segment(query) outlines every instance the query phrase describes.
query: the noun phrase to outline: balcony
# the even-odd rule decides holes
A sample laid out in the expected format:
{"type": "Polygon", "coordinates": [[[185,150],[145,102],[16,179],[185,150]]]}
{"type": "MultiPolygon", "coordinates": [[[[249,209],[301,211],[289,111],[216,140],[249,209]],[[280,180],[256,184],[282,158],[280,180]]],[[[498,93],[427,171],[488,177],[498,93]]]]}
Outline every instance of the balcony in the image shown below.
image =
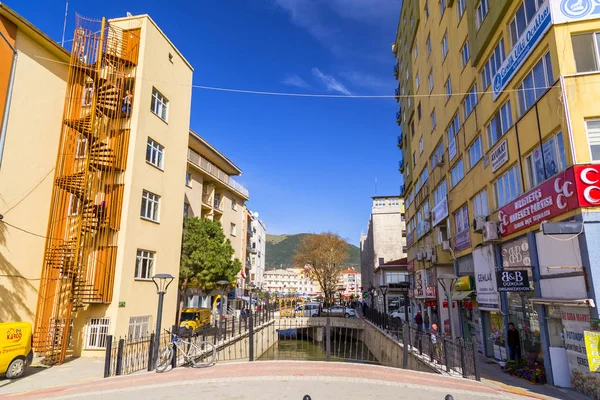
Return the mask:
{"type": "Polygon", "coordinates": [[[202,206],[207,208],[211,208],[213,203],[213,200],[211,195],[207,194],[203,194],[202,197],[202,206]]]}
{"type": "Polygon", "coordinates": [[[397,64],[399,63],[395,64],[394,69],[394,75],[397,79],[399,75],[399,64],[397,64]]]}
{"type": "Polygon", "coordinates": [[[207,160],[199,154],[193,150],[188,148],[188,161],[199,168],[218,180],[231,188],[246,198],[249,198],[249,191],[243,186],[236,181],[223,171],[207,160]]]}
{"type": "Polygon", "coordinates": [[[398,125],[400,125],[402,121],[402,115],[401,111],[397,111],[399,112],[396,112],[396,121],[398,125]]]}
{"type": "Polygon", "coordinates": [[[405,189],[405,185],[401,185],[400,188],[400,195],[401,197],[404,196],[405,189]]]}
{"type": "Polygon", "coordinates": [[[219,199],[215,198],[214,203],[213,203],[215,211],[217,211],[221,213],[223,212],[223,203],[221,199],[219,199]]]}
{"type": "Polygon", "coordinates": [[[405,167],[404,160],[400,160],[399,163],[399,170],[401,173],[404,172],[405,167]]]}
{"type": "Polygon", "coordinates": [[[403,147],[403,135],[399,135],[397,138],[397,145],[401,150],[403,147]]]}
{"type": "Polygon", "coordinates": [[[396,88],[395,91],[394,91],[397,102],[399,102],[400,98],[400,92],[399,88],[396,88]]]}

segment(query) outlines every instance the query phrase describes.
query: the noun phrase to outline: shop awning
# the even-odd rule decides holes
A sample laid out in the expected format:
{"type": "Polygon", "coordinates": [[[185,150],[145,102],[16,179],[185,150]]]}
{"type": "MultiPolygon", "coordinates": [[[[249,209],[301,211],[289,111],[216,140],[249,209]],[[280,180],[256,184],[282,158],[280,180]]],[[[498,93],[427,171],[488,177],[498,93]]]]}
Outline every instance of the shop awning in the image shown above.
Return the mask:
{"type": "Polygon", "coordinates": [[[458,291],[453,293],[452,299],[455,301],[461,301],[465,299],[467,297],[471,295],[474,291],[472,290],[470,291],[458,291]]]}
{"type": "Polygon", "coordinates": [[[562,305],[580,307],[595,307],[594,299],[573,299],[551,298],[532,298],[528,300],[533,304],[554,305],[562,305]]]}

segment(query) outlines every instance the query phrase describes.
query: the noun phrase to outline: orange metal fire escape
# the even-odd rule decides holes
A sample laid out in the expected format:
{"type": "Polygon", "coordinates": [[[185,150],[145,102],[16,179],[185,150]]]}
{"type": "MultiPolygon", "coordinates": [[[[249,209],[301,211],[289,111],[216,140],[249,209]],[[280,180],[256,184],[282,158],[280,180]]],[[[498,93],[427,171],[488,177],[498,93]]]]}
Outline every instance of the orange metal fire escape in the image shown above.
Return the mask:
{"type": "Polygon", "coordinates": [[[78,16],[72,48],[61,134],[55,171],[54,186],[51,201],[44,260],[36,314],[34,344],[36,352],[44,354],[48,363],[63,363],[70,344],[70,325],[79,308],[95,303],[106,304],[112,302],[118,234],[122,210],[124,173],[127,162],[130,120],[140,39],[140,28],[126,29],[115,26],[104,19],[97,21],[78,16]]]}

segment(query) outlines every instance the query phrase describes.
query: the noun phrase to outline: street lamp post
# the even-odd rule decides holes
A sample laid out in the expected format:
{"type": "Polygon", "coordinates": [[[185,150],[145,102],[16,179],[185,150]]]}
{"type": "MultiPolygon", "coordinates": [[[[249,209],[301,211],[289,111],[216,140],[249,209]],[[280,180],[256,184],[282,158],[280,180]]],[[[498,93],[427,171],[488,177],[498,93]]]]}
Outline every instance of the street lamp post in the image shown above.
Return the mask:
{"type": "Polygon", "coordinates": [[[450,322],[450,335],[453,340],[454,338],[455,331],[454,326],[454,319],[452,307],[452,295],[456,281],[458,280],[458,276],[451,274],[440,274],[437,279],[440,284],[444,290],[446,296],[448,307],[449,316],[450,322]]]}
{"type": "Polygon", "coordinates": [[[403,290],[404,314],[405,316],[405,322],[409,322],[408,311],[408,294],[410,287],[410,282],[406,281],[408,282],[400,282],[400,285],[403,290]]]}
{"type": "Polygon", "coordinates": [[[371,299],[371,307],[373,310],[375,306],[374,303],[374,299],[376,291],[375,288],[371,286],[369,289],[369,291],[371,299]]]}
{"type": "Polygon", "coordinates": [[[387,310],[386,297],[388,290],[388,286],[386,285],[380,285],[380,287],[379,288],[382,294],[383,298],[383,311],[384,315],[387,315],[387,310]]]}
{"type": "Polygon", "coordinates": [[[157,358],[158,358],[160,342],[162,316],[164,297],[167,291],[168,287],[174,279],[173,275],[167,274],[157,274],[152,277],[152,280],[156,286],[158,297],[159,295],[158,305],[155,340],[154,363],[152,364],[156,365],[157,358]]]}

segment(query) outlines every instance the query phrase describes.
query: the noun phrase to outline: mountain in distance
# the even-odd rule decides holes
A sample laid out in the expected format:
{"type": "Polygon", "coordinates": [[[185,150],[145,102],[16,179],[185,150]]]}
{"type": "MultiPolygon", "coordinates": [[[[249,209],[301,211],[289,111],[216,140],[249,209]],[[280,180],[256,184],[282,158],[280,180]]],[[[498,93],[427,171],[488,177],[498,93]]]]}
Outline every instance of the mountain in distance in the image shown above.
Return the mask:
{"type": "MultiPolygon", "coordinates": [[[[303,233],[301,234],[295,234],[271,235],[267,234],[266,241],[266,257],[265,264],[266,270],[290,268],[294,266],[293,259],[297,249],[303,237],[310,234],[303,233]]],[[[348,244],[348,258],[343,267],[360,270],[360,249],[352,244],[348,244]]]]}

